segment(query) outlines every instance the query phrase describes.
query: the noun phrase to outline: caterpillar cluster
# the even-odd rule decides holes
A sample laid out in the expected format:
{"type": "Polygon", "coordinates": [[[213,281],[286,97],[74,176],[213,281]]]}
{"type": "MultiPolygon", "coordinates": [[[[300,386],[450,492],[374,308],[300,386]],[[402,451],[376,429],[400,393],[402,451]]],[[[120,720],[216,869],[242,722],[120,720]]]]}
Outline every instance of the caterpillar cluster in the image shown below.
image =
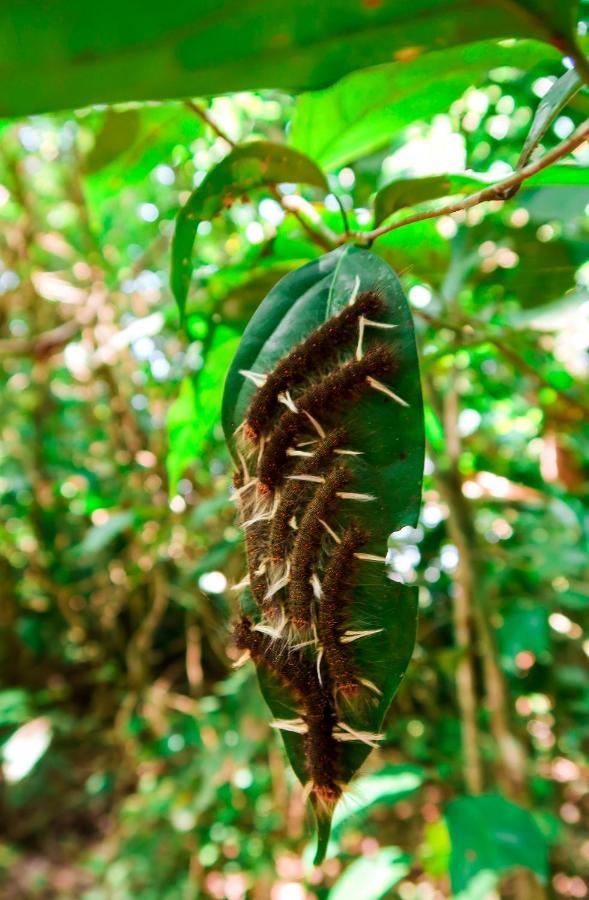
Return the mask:
{"type": "Polygon", "coordinates": [[[246,545],[248,574],[237,588],[249,587],[256,607],[255,614],[242,614],[234,630],[235,645],[288,690],[296,703],[297,718],[274,721],[276,727],[302,735],[309,789],[316,802],[333,806],[343,789],[341,761],[342,743],[359,740],[372,746],[382,736],[358,731],[346,722],[346,711],[362,697],[376,699],[380,693],[376,686],[362,677],[355,656],[355,642],[383,630],[352,630],[350,611],[360,566],[385,559],[362,551],[372,536],[347,512],[345,528],[338,521],[340,511],[375,500],[371,495],[354,490],[353,457],[362,455],[361,449],[351,446],[341,417],[370,390],[379,391],[398,403],[406,405],[382,379],[390,380],[398,366],[389,344],[372,339],[366,349],[369,328],[373,339],[378,330],[395,327],[383,321],[387,307],[377,292],[367,290],[352,298],[344,310],[324,323],[282,358],[269,374],[241,371],[257,387],[238,433],[240,468],[234,480],[246,545]]]}

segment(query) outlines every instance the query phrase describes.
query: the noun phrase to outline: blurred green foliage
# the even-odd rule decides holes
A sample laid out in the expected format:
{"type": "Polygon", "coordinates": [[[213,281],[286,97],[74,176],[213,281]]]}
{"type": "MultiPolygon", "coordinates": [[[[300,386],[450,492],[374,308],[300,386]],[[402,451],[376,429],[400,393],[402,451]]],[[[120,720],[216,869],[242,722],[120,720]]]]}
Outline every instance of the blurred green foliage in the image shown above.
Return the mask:
{"type": "MultiPolygon", "coordinates": [[[[589,741],[587,655],[588,416],[589,188],[580,184],[538,184],[509,200],[397,229],[372,247],[399,272],[414,310],[427,407],[428,450],[421,524],[390,544],[395,566],[419,590],[420,622],[416,652],[386,725],[386,740],[338,814],[330,859],[312,871],[304,799],[286,763],[249,667],[236,670],[228,627],[234,600],[229,587],[243,576],[243,550],[229,499],[231,469],[220,426],[221,385],[238,338],[259,302],[281,275],[324,252],[325,234],[344,231],[337,196],[353,229],[369,225],[374,194],[393,180],[472,171],[499,180],[516,165],[537,105],[564,70],[558,53],[537,43],[533,61],[476,67],[448,92],[436,89],[444,74],[429,73],[427,110],[404,101],[369,145],[343,127],[328,175],[330,194],[303,187],[296,216],[265,190],[198,224],[184,329],[169,287],[170,242],[177,213],[230,146],[179,101],[99,107],[3,123],[0,139],[0,598],[0,894],[9,898],[49,897],[100,900],[207,898],[293,900],[363,896],[363,882],[380,880],[380,895],[410,900],[483,896],[523,897],[545,889],[513,872],[514,856],[500,850],[509,835],[527,848],[516,860],[545,876],[555,897],[584,897],[589,866],[587,781],[582,768],[589,741]],[[479,780],[482,797],[467,797],[479,780]]],[[[198,102],[232,140],[289,141],[314,156],[300,129],[304,109],[323,108],[325,94],[295,97],[269,89],[198,102]]],[[[587,112],[587,93],[579,92],[541,138],[544,150],[568,136],[587,112]]],[[[351,63],[334,51],[333,69],[307,81],[320,87],[359,65],[390,60],[382,49],[369,59],[361,35],[351,63]]],[[[480,8],[465,18],[463,40],[498,37],[480,8]]],[[[442,4],[429,5],[444,27],[444,44],[456,44],[456,25],[442,4]]],[[[240,59],[212,89],[244,86],[231,80],[249,63],[240,59]]],[[[371,92],[370,69],[327,89],[342,93],[359,78],[371,92]]],[[[59,66],[49,73],[43,109],[62,74],[59,66]]],[[[587,151],[580,147],[570,165],[586,163],[587,151]]]]}

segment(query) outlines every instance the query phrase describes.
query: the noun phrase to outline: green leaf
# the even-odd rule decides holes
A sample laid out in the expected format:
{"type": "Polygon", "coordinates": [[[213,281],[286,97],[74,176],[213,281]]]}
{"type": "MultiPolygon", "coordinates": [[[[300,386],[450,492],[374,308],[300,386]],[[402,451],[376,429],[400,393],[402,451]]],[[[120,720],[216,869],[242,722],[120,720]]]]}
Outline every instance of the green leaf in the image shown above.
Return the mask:
{"type": "Polygon", "coordinates": [[[41,5],[35,0],[7,0],[0,7],[0,52],[4,89],[0,106],[0,116],[17,116],[44,111],[131,100],[166,99],[260,88],[313,89],[326,86],[356,68],[397,59],[400,67],[420,53],[486,38],[535,37],[556,44],[565,52],[573,51],[577,3],[567,0],[555,4],[546,0],[521,0],[507,4],[498,0],[481,5],[457,4],[448,0],[423,0],[417,5],[360,3],[355,0],[334,0],[326,9],[297,0],[286,0],[271,7],[263,0],[237,5],[225,0],[196,4],[191,0],[178,0],[173,4],[147,4],[134,0],[123,3],[110,0],[92,6],[72,0],[59,0],[41,5]]]}
{"type": "Polygon", "coordinates": [[[546,841],[530,812],[495,794],[458,798],[449,804],[445,813],[450,833],[452,848],[450,866],[452,889],[456,893],[468,888],[471,882],[486,870],[499,874],[520,866],[530,869],[544,882],[548,877],[548,853],[546,841]]]}
{"type": "Polygon", "coordinates": [[[377,193],[374,202],[374,213],[375,225],[379,225],[387,218],[402,208],[414,205],[431,200],[481,189],[484,184],[481,179],[461,174],[440,175],[399,179],[388,184],[377,193]]]}
{"type": "Polygon", "coordinates": [[[560,58],[557,51],[534,41],[523,41],[511,46],[494,41],[482,41],[477,43],[419,56],[401,65],[394,63],[376,66],[348,76],[330,88],[301,96],[296,104],[290,139],[292,145],[315,159],[323,168],[332,169],[372,152],[389,143],[410,124],[418,120],[426,120],[439,113],[447,111],[452,103],[461,96],[468,87],[482,81],[491,69],[504,66],[528,69],[538,63],[560,58]]]}
{"type": "Polygon", "coordinates": [[[110,109],[106,112],[101,128],[96,137],[94,146],[87,156],[85,163],[85,169],[87,173],[92,174],[107,166],[128,149],[135,140],[139,132],[141,119],[139,111],[135,109],[120,111],[110,109]]]}
{"type": "Polygon", "coordinates": [[[410,858],[399,848],[392,846],[382,848],[374,855],[363,857],[352,863],[338,879],[328,894],[329,900],[349,900],[354,897],[360,897],[364,900],[379,900],[410,871],[410,858]]]}
{"type": "Polygon", "coordinates": [[[498,632],[498,638],[502,664],[507,671],[515,675],[520,673],[516,663],[516,658],[519,653],[527,651],[533,653],[540,662],[550,660],[550,635],[547,610],[540,606],[528,606],[519,603],[505,615],[503,624],[498,632]]]}
{"type": "Polygon", "coordinates": [[[574,68],[564,74],[554,83],[540,102],[537,108],[529,131],[523,146],[518,163],[518,168],[522,168],[526,165],[535,149],[543,138],[551,124],[560,112],[577,93],[582,85],[582,79],[574,68]]]}
{"type": "Polygon", "coordinates": [[[326,177],[316,165],[302,154],[286,146],[265,141],[258,141],[237,147],[207,174],[200,186],[193,193],[178,215],[172,246],[171,286],[182,317],[184,313],[192,272],[192,252],[199,221],[210,219],[243,197],[249,190],[282,182],[310,184],[328,190],[326,177]]]}
{"type": "MultiPolygon", "coordinates": [[[[353,473],[354,490],[375,495],[378,502],[349,507],[338,515],[338,528],[354,518],[362,521],[370,532],[375,552],[383,553],[389,534],[406,525],[415,525],[418,517],[424,449],[422,401],[412,318],[398,279],[385,262],[367,251],[345,246],[288,274],[271,290],[249,323],[227,377],[223,405],[223,426],[231,452],[240,464],[234,433],[243,420],[255,388],[239,371],[267,372],[298,342],[346,306],[356,284],[361,291],[376,287],[388,306],[383,320],[398,327],[382,332],[382,340],[389,341],[399,363],[394,389],[409,405],[406,409],[373,390],[342,414],[341,421],[348,433],[350,447],[361,449],[363,456],[346,458],[353,473]]],[[[345,722],[360,731],[378,732],[412,655],[416,624],[416,589],[387,578],[384,567],[374,566],[362,574],[362,582],[355,587],[349,628],[384,630],[368,639],[355,642],[356,663],[363,677],[374,683],[382,694],[376,701],[351,709],[345,722]]],[[[276,719],[297,718],[296,703],[289,690],[263,667],[258,672],[262,692],[276,719]]],[[[342,745],[342,782],[348,783],[370,751],[366,744],[350,742],[342,745]]],[[[308,781],[301,735],[286,731],[282,735],[291,764],[302,783],[308,781]]],[[[320,817],[318,859],[327,847],[329,819],[320,817]]]]}
{"type": "Polygon", "coordinates": [[[167,425],[169,448],[166,462],[169,480],[169,489],[171,494],[175,494],[178,481],[188,466],[194,463],[201,453],[203,446],[215,424],[219,421],[223,383],[225,373],[239,341],[234,331],[226,326],[217,326],[201,370],[183,380],[178,397],[168,410],[167,425]]]}
{"type": "MultiPolygon", "coordinates": [[[[479,191],[494,183],[486,177],[475,174],[449,174],[396,179],[378,191],[374,200],[374,224],[378,225],[403,208],[410,207],[439,198],[479,191]]],[[[585,167],[567,164],[562,164],[549,167],[537,173],[522,183],[520,192],[537,191],[541,188],[556,187],[576,187],[580,185],[589,185],[589,170],[585,167]]],[[[562,202],[562,193],[558,191],[558,198],[562,202]]],[[[571,197],[579,196],[576,191],[571,197]]],[[[545,215],[545,219],[553,216],[545,215]]]]}

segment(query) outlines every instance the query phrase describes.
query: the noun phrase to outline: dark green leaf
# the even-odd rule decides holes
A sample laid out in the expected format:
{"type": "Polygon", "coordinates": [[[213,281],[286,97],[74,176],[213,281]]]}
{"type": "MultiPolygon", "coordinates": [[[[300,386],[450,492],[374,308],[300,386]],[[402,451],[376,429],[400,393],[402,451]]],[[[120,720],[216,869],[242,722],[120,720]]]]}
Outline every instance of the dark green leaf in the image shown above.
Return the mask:
{"type": "Polygon", "coordinates": [[[470,86],[482,80],[492,68],[503,66],[527,69],[538,63],[559,58],[558,51],[533,41],[522,41],[511,47],[495,41],[483,41],[478,43],[415,57],[402,65],[391,63],[374,67],[350,75],[330,88],[301,96],[297,102],[291,132],[291,143],[317,161],[322,167],[331,169],[354,160],[385,145],[416,120],[427,120],[437,113],[446,112],[454,101],[470,86]]]}
{"type": "Polygon", "coordinates": [[[486,869],[499,874],[520,866],[531,869],[542,881],[546,880],[548,872],[547,844],[531,813],[495,794],[458,798],[447,805],[446,814],[452,845],[450,871],[453,891],[458,892],[468,888],[470,882],[486,869]]]}
{"type": "Polygon", "coordinates": [[[210,219],[254,189],[282,182],[311,184],[327,191],[327,182],[324,175],[316,165],[302,154],[288,147],[264,141],[259,141],[237,147],[207,174],[200,186],[195,190],[177,217],[172,249],[171,286],[182,316],[184,311],[192,273],[192,252],[198,224],[203,220],[210,219]]]}
{"type": "Polygon", "coordinates": [[[424,52],[491,37],[535,37],[558,45],[565,52],[572,52],[577,3],[571,0],[555,3],[544,0],[521,0],[507,4],[498,0],[483,5],[457,4],[444,0],[423,0],[415,7],[336,0],[324,8],[298,0],[288,0],[270,7],[260,0],[243,5],[179,0],[173,4],[147,5],[136,0],[123,3],[107,0],[94,6],[70,0],[58,0],[46,6],[33,0],[8,0],[0,8],[0,54],[4,87],[0,116],[16,116],[43,111],[130,100],[166,99],[267,87],[308,90],[326,86],[354,69],[395,59],[402,65],[424,52]]]}
{"type": "MultiPolygon", "coordinates": [[[[379,503],[341,513],[343,525],[352,517],[362,520],[370,530],[375,551],[382,553],[391,532],[416,523],[419,507],[424,445],[422,403],[412,321],[408,305],[396,277],[387,264],[367,251],[346,246],[306,265],[282,279],[261,304],[247,328],[226,380],[223,409],[223,426],[231,450],[238,462],[234,433],[244,417],[255,387],[239,373],[243,369],[266,373],[296,343],[345,306],[356,284],[362,290],[377,288],[389,307],[385,320],[399,327],[383,333],[400,363],[394,390],[410,405],[407,409],[371,391],[341,417],[352,447],[362,448],[363,456],[350,458],[354,489],[375,494],[379,503]]],[[[381,690],[379,701],[350,712],[348,724],[360,731],[378,732],[411,657],[416,628],[416,590],[388,578],[383,568],[374,566],[355,589],[351,627],[385,630],[365,641],[356,641],[356,658],[360,672],[381,690]]],[[[262,690],[275,718],[296,718],[295,701],[289,690],[265,670],[258,671],[262,690]]],[[[347,783],[369,753],[367,745],[351,742],[343,745],[343,781],[347,783]]],[[[287,731],[282,735],[292,765],[301,782],[307,781],[301,736],[287,731]]],[[[321,819],[318,858],[325,851],[329,833],[329,820],[321,819]]]]}
{"type": "Polygon", "coordinates": [[[552,86],[540,102],[533,119],[518,162],[518,169],[526,165],[535,149],[543,138],[551,124],[560,112],[576,94],[581,88],[582,80],[575,69],[571,69],[559,78],[552,86]]]}

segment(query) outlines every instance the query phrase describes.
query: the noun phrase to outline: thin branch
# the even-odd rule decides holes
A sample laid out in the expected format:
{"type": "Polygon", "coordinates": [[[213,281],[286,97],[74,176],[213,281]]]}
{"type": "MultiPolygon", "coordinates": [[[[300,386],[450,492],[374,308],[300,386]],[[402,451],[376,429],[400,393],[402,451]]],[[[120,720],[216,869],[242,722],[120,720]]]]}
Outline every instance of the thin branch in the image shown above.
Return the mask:
{"type": "MultiPolygon", "coordinates": [[[[297,195],[284,195],[276,185],[269,185],[269,190],[286,213],[292,215],[299,223],[311,240],[324,250],[328,251],[333,249],[342,242],[339,237],[321,223],[321,231],[315,230],[304,217],[300,210],[291,204],[297,195]]],[[[208,110],[191,100],[185,100],[184,103],[187,108],[196,115],[221,139],[232,149],[237,146],[236,142],[226,134],[210,115],[208,110]]]]}
{"type": "Polygon", "coordinates": [[[379,237],[392,231],[417,222],[449,215],[468,209],[488,201],[505,201],[514,196],[523,182],[562,158],[589,139],[589,120],[576,130],[571,136],[554,147],[538,160],[516,171],[506,178],[465,197],[460,200],[435,209],[416,213],[392,224],[380,226],[370,231],[354,232],[339,239],[340,244],[351,238],[368,246],[379,237]]]}

